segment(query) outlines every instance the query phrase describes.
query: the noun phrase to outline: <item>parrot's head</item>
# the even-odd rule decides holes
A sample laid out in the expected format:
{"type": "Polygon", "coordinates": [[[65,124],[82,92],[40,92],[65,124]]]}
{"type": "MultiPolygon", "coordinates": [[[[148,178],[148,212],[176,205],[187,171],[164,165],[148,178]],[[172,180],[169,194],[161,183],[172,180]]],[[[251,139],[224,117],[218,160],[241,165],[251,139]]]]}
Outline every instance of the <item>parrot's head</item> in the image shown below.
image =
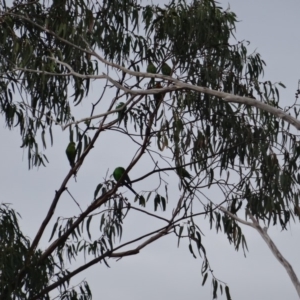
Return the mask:
{"type": "MultiPolygon", "coordinates": [[[[116,109],[118,109],[124,106],[125,103],[124,102],[120,102],[116,107],[116,109]]],[[[125,108],[126,108],[126,107],[125,106],[125,108]]]]}

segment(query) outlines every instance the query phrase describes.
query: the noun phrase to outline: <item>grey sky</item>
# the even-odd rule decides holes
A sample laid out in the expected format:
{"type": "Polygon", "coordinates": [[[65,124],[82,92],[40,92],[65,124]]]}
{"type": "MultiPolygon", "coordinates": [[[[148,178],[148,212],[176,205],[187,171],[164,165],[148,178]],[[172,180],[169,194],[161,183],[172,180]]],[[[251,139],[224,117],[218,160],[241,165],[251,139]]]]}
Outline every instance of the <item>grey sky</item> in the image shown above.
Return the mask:
{"type": "MultiPolygon", "coordinates": [[[[212,299],[212,290],[209,277],[205,286],[201,286],[201,258],[194,259],[189,252],[185,241],[177,249],[177,241],[173,235],[161,239],[146,248],[138,255],[125,258],[117,262],[113,260],[109,261],[111,268],[107,268],[104,264],[98,264],[73,279],[74,285],[84,278],[89,281],[95,299],[115,300],[120,299],[127,300],[131,299],[156,300],[164,299],[181,300],[212,299]]],[[[299,48],[300,44],[299,35],[300,21],[299,17],[300,5],[299,1],[257,0],[248,1],[234,0],[221,3],[225,8],[229,2],[232,11],[236,13],[241,22],[237,24],[236,40],[247,40],[251,42],[250,49],[257,49],[267,64],[264,80],[281,81],[287,86],[286,90],[281,90],[281,107],[292,104],[300,75],[299,48]]],[[[21,149],[18,129],[10,131],[1,126],[0,130],[2,141],[6,142],[1,148],[0,163],[2,171],[0,175],[2,202],[12,202],[14,209],[21,213],[22,217],[21,223],[24,233],[33,238],[50,205],[55,192],[70,169],[64,152],[68,141],[68,131],[62,132],[59,127],[55,131],[54,147],[48,147],[47,153],[50,163],[46,168],[27,170],[27,152],[21,149]]],[[[208,220],[199,219],[199,223],[205,234],[203,240],[215,276],[229,284],[233,299],[251,300],[255,299],[290,300],[299,299],[285,271],[273,256],[258,234],[250,228],[242,227],[250,250],[245,259],[242,251],[236,252],[222,233],[218,235],[208,229],[208,220]]],[[[104,178],[108,168],[111,173],[114,166],[128,164],[132,156],[132,149],[115,149],[113,138],[109,132],[104,137],[101,144],[97,144],[79,172],[77,185],[72,179],[68,187],[83,209],[91,202],[96,185],[104,178]]],[[[280,226],[269,230],[269,234],[280,250],[292,265],[298,276],[300,276],[299,250],[300,246],[300,228],[292,223],[289,232],[281,232],[280,226]]],[[[162,225],[132,212],[125,225],[126,234],[124,240],[162,225]]],[[[68,195],[64,194],[57,208],[54,220],[59,216],[72,216],[80,212],[68,195]]],[[[139,177],[144,171],[138,166],[129,173],[132,179],[139,177]]],[[[89,98],[89,104],[98,97],[98,87],[93,87],[93,92],[89,98]]],[[[136,190],[148,189],[148,181],[134,185],[136,190]]],[[[51,226],[40,246],[46,248],[51,226]]],[[[170,201],[177,200],[177,194],[171,194],[170,201]]],[[[176,187],[177,181],[175,176],[171,178],[176,187]]],[[[84,109],[80,105],[77,110],[84,109]]],[[[128,197],[134,197],[127,192],[128,197]]],[[[147,166],[146,159],[143,166],[147,166]]]]}

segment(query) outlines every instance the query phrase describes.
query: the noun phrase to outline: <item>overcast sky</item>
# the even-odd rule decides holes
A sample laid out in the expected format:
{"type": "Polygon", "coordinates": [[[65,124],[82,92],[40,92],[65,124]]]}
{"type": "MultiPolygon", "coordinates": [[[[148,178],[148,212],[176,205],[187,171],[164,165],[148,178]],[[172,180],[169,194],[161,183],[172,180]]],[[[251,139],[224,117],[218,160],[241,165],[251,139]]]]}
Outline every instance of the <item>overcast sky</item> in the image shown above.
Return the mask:
{"type": "MultiPolygon", "coordinates": [[[[212,299],[210,280],[202,287],[201,258],[194,259],[190,254],[185,242],[177,249],[177,240],[170,236],[162,239],[146,248],[138,255],[125,258],[119,261],[109,260],[111,269],[102,264],[96,265],[72,280],[74,285],[84,278],[89,281],[95,299],[115,300],[120,299],[127,300],[131,299],[156,300],[164,299],[181,300],[212,299]]],[[[221,3],[226,8],[229,4],[231,9],[238,17],[236,40],[247,40],[251,42],[250,48],[260,53],[267,64],[264,80],[281,81],[288,87],[281,91],[281,107],[292,104],[300,75],[299,53],[300,2],[295,0],[284,1],[274,0],[235,0],[221,3]]],[[[62,132],[58,127],[55,132],[54,147],[46,149],[50,163],[47,167],[28,171],[27,152],[20,148],[20,139],[18,128],[12,131],[7,130],[2,119],[0,131],[2,140],[5,144],[1,148],[0,161],[1,201],[12,203],[14,209],[22,215],[21,223],[23,232],[32,239],[35,235],[41,222],[45,216],[57,189],[69,170],[69,166],[64,153],[68,140],[68,132],[62,132]]],[[[205,234],[203,240],[215,276],[229,285],[233,299],[251,300],[256,299],[288,300],[298,299],[294,288],[285,271],[269,250],[257,232],[249,228],[243,227],[249,250],[245,259],[242,251],[236,252],[223,234],[217,235],[207,227],[207,220],[200,219],[200,225],[205,234]]],[[[108,169],[112,172],[114,166],[128,164],[132,156],[125,143],[116,145],[111,135],[105,138],[110,143],[109,147],[97,144],[80,170],[77,184],[72,180],[68,187],[84,209],[91,201],[95,187],[105,176],[108,169]]],[[[300,228],[292,223],[288,232],[282,232],[280,227],[270,229],[269,234],[284,256],[289,260],[298,276],[300,276],[299,250],[300,246],[300,228]]],[[[133,215],[126,223],[126,235],[124,239],[133,237],[152,228],[156,228],[151,219],[133,215]]],[[[66,193],[57,208],[54,220],[59,216],[72,216],[78,214],[78,208],[66,193]]],[[[136,167],[130,174],[133,179],[144,173],[141,167],[136,167]]],[[[48,245],[50,228],[39,247],[44,248],[48,245]]],[[[95,87],[90,97],[91,102],[99,97],[95,87]]],[[[146,189],[148,182],[143,182],[136,186],[137,190],[146,189]]]]}

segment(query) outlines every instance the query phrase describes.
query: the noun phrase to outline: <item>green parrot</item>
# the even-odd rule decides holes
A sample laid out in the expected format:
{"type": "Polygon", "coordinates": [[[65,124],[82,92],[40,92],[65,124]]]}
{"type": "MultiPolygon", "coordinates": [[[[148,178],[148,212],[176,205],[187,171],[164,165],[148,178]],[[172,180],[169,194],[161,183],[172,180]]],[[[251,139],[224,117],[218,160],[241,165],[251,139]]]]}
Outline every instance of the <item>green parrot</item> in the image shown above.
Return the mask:
{"type": "MultiPolygon", "coordinates": [[[[125,171],[126,170],[122,167],[118,167],[114,170],[113,175],[114,179],[118,182],[124,173],[125,171]]],[[[130,179],[128,175],[129,174],[126,174],[124,179],[123,180],[122,185],[124,185],[136,195],[139,195],[131,188],[132,184],[130,179]]]]}
{"type": "Polygon", "coordinates": [[[121,109],[119,108],[123,107],[123,109],[119,111],[118,112],[118,123],[120,124],[125,115],[124,113],[126,110],[126,106],[124,106],[125,103],[124,102],[120,102],[116,107],[116,109],[121,109]]]}
{"type": "MultiPolygon", "coordinates": [[[[149,59],[149,64],[148,64],[146,72],[149,73],[157,74],[155,73],[157,73],[157,69],[151,61],[149,59]]],[[[154,82],[154,78],[151,78],[150,82],[150,86],[153,86],[154,82]]]]}
{"type": "Polygon", "coordinates": [[[157,69],[151,61],[149,61],[149,63],[147,67],[147,73],[151,73],[156,74],[157,73],[157,69]]]}
{"type": "MultiPolygon", "coordinates": [[[[156,105],[156,107],[158,107],[162,101],[164,97],[164,93],[160,93],[158,94],[154,94],[154,98],[156,105]]],[[[155,87],[156,88],[162,88],[161,82],[156,82],[155,87]]]]}
{"type": "Polygon", "coordinates": [[[70,163],[70,166],[73,168],[75,166],[76,150],[76,144],[74,142],[70,142],[67,147],[66,150],[66,154],[68,159],[70,163]]]}
{"type": "Polygon", "coordinates": [[[177,172],[178,174],[182,179],[185,178],[191,179],[192,177],[191,175],[185,168],[181,167],[177,169],[177,172]]]}
{"type": "Polygon", "coordinates": [[[162,65],[161,70],[162,74],[166,76],[171,76],[172,74],[172,70],[168,64],[164,62],[162,65]]]}
{"type": "Polygon", "coordinates": [[[83,122],[85,123],[84,124],[88,127],[90,126],[91,122],[91,120],[87,120],[83,122]]]}

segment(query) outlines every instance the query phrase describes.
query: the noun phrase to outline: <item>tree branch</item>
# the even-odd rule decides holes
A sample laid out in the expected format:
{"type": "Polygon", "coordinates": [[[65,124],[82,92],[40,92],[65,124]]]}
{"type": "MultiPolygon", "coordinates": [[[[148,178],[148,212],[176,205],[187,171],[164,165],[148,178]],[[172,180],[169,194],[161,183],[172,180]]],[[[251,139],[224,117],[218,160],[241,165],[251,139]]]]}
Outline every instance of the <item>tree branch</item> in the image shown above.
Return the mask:
{"type": "MultiPolygon", "coordinates": [[[[160,90],[160,92],[173,91],[179,89],[187,89],[211,95],[222,98],[226,102],[240,103],[261,109],[270,113],[294,126],[296,129],[300,130],[300,121],[283,111],[267,104],[252,98],[236,96],[232,94],[209,89],[204,87],[196,86],[187,83],[183,83],[179,80],[169,76],[165,76],[160,74],[155,74],[143,72],[138,72],[130,70],[115,63],[107,61],[91,49],[89,50],[84,49],[76,45],[65,39],[60,37],[50,30],[49,30],[44,27],[37,24],[31,20],[21,15],[10,13],[13,16],[24,20],[52,35],[59,40],[73,47],[86,53],[94,56],[100,60],[103,63],[107,65],[118,69],[124,72],[133,76],[148,78],[158,78],[167,80],[176,84],[176,87],[174,84],[160,90]]],[[[151,92],[142,90],[140,91],[134,91],[127,89],[118,83],[119,88],[132,94],[151,94],[151,92]]],[[[83,39],[89,48],[89,44],[83,39]]],[[[81,78],[82,74],[78,74],[81,78]]],[[[89,76],[88,74],[83,76],[89,76]]],[[[59,60],[53,58],[57,61],[59,60]]]]}
{"type": "Polygon", "coordinates": [[[259,222],[255,219],[253,215],[248,212],[247,213],[249,217],[252,221],[254,223],[247,222],[239,218],[228,211],[223,207],[220,207],[220,210],[228,215],[232,218],[239,222],[248,226],[250,226],[256,229],[268,246],[273,254],[279,262],[280,262],[287,272],[297,292],[299,297],[300,297],[300,283],[295,272],[294,271],[292,267],[286,259],[285,259],[267,233],[267,230],[263,229],[259,224],[259,222]]]}

